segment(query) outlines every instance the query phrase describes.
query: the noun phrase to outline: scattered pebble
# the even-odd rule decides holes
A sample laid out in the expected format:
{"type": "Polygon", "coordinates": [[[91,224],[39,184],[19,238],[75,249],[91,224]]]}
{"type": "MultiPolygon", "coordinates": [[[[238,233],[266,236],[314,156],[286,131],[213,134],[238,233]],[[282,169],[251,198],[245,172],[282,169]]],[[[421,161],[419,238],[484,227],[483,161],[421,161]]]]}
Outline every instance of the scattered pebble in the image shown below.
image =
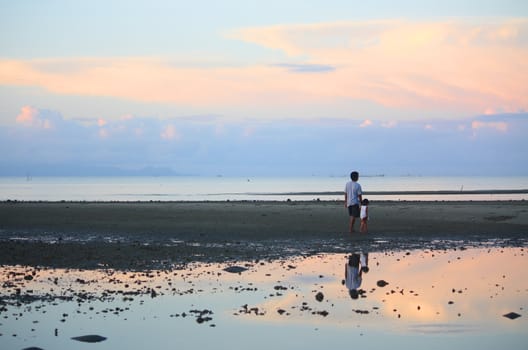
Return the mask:
{"type": "Polygon", "coordinates": [[[230,266],[223,269],[223,270],[230,273],[241,273],[247,271],[248,269],[244,267],[240,266],[230,266]]]}
{"type": "Polygon", "coordinates": [[[384,287],[388,285],[389,283],[384,280],[378,280],[377,282],[377,286],[380,287],[384,287]]]}
{"type": "Polygon", "coordinates": [[[72,337],[71,339],[82,342],[90,343],[94,343],[101,342],[107,339],[108,338],[98,335],[83,335],[85,336],[72,337]]]}
{"type": "Polygon", "coordinates": [[[513,312],[510,312],[510,313],[503,315],[503,316],[512,320],[516,319],[520,317],[521,317],[521,315],[517,313],[513,312]]]}

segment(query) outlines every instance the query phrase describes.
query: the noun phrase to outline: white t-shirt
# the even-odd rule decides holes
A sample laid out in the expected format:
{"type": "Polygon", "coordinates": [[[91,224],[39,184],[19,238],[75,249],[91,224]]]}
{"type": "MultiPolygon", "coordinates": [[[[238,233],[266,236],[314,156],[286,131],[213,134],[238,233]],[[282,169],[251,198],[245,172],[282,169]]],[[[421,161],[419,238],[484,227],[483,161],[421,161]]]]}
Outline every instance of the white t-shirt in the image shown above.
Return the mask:
{"type": "Polygon", "coordinates": [[[362,280],[362,279],[359,274],[359,267],[354,267],[347,264],[346,269],[346,275],[345,284],[348,289],[357,289],[361,286],[362,280]]]}
{"type": "Polygon", "coordinates": [[[362,189],[360,184],[356,182],[352,181],[350,181],[346,183],[345,192],[347,195],[347,206],[357,205],[361,204],[359,202],[359,195],[362,195],[362,189]]]}
{"type": "Polygon", "coordinates": [[[363,219],[368,217],[367,212],[367,210],[368,206],[364,205],[361,206],[360,218],[363,219]]]}

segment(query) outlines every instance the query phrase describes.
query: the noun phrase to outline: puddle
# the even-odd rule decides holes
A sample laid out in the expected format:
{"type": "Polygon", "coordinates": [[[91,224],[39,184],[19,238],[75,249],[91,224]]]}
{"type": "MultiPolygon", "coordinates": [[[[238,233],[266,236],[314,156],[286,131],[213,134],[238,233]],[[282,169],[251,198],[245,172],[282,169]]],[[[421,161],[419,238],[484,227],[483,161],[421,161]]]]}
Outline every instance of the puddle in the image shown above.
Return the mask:
{"type": "Polygon", "coordinates": [[[91,348],[96,349],[172,349],[177,348],[256,349],[283,348],[304,350],[355,345],[371,349],[415,347],[465,349],[469,348],[494,349],[505,346],[511,349],[522,349],[528,342],[528,282],[525,272],[528,268],[527,251],[523,248],[490,248],[481,249],[418,250],[381,253],[358,252],[351,265],[368,263],[368,271],[356,276],[354,267],[349,267],[351,280],[345,276],[345,267],[351,254],[326,254],[282,260],[241,262],[234,264],[191,264],[182,269],[139,272],[104,270],[71,270],[5,266],[0,269],[0,349],[22,349],[33,346],[45,349],[91,348]],[[93,343],[82,343],[72,338],[78,338],[99,340],[93,343]],[[514,319],[505,317],[509,312],[521,316],[514,319]],[[358,293],[349,292],[352,285],[358,293]]]}

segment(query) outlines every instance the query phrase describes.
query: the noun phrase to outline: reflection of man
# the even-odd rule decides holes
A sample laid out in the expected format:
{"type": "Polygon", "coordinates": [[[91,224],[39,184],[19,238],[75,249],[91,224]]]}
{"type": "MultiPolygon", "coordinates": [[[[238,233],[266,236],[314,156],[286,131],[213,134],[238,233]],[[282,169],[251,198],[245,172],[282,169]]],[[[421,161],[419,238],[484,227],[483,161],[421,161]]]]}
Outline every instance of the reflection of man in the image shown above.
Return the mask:
{"type": "Polygon", "coordinates": [[[368,264],[368,254],[362,253],[358,254],[354,253],[349,256],[347,263],[345,265],[345,284],[349,291],[350,297],[353,299],[358,299],[358,290],[361,285],[362,281],[362,272],[366,273],[369,271],[368,264]]]}

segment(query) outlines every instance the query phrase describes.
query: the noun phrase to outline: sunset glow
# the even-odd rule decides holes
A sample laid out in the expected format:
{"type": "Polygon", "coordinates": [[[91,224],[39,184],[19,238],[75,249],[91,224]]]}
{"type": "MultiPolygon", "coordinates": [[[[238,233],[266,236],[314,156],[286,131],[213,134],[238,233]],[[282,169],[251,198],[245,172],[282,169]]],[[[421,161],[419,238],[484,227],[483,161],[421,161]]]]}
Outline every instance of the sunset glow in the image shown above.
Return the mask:
{"type": "Polygon", "coordinates": [[[76,169],[89,166],[94,174],[109,161],[114,168],[162,167],[173,172],[201,175],[224,174],[243,175],[273,173],[277,175],[295,173],[292,169],[255,164],[247,153],[228,157],[227,150],[244,148],[250,154],[265,154],[265,158],[289,163],[272,139],[279,134],[284,148],[309,153],[318,150],[335,158],[325,162],[303,162],[297,166],[297,174],[347,173],[349,165],[339,163],[355,141],[371,151],[367,160],[358,156],[355,163],[368,173],[411,174],[438,174],[437,166],[452,174],[487,173],[525,175],[528,166],[508,160],[522,158],[521,150],[526,148],[528,91],[528,6],[520,2],[490,1],[479,5],[456,1],[434,2],[403,1],[397,5],[385,0],[367,4],[359,1],[311,2],[309,6],[300,1],[262,3],[233,0],[223,2],[205,1],[204,6],[160,0],[152,2],[135,1],[128,5],[95,1],[92,5],[63,6],[64,2],[34,4],[10,3],[3,6],[0,66],[0,143],[20,149],[24,160],[9,159],[9,154],[3,155],[4,176],[19,174],[21,169],[38,173],[45,170],[18,142],[30,139],[48,154],[56,152],[55,147],[78,154],[89,148],[101,151],[88,165],[72,162],[59,164],[61,168],[76,169]],[[137,148],[137,161],[118,154],[127,148],[115,136],[126,134],[144,145],[137,148]],[[451,148],[467,151],[472,163],[450,160],[441,165],[432,163],[444,152],[452,153],[451,148]],[[478,154],[509,153],[493,168],[478,154]],[[419,160],[420,167],[413,166],[408,159],[418,157],[403,150],[422,148],[428,157],[419,160]],[[62,145],[42,141],[40,132],[52,130],[62,145]],[[392,158],[403,170],[385,162],[383,146],[396,150],[392,158]],[[166,150],[166,143],[178,141],[182,148],[166,150]],[[73,133],[86,142],[64,141],[73,133]],[[151,161],[161,152],[169,152],[163,161],[151,161]],[[104,138],[104,150],[95,144],[104,138]],[[114,154],[114,159],[105,159],[104,154],[114,154]],[[424,143],[422,139],[443,141],[424,143]],[[245,141],[238,143],[239,134],[245,141]]]}

